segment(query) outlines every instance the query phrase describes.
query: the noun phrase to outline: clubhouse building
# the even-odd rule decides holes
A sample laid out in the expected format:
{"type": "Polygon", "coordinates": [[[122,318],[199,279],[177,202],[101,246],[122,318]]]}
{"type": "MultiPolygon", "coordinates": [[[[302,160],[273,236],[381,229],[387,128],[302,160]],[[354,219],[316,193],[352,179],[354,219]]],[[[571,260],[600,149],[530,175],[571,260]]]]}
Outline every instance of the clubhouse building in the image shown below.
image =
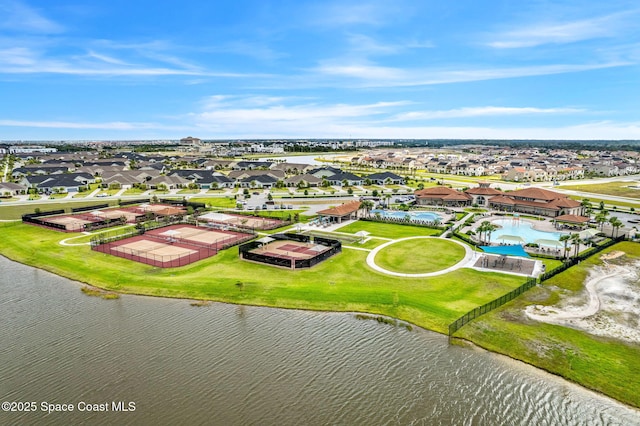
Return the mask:
{"type": "Polygon", "coordinates": [[[566,195],[540,188],[529,188],[508,192],[503,192],[490,187],[490,183],[481,183],[479,187],[461,191],[442,186],[415,191],[417,205],[432,205],[450,207],[479,206],[501,211],[516,212],[553,217],[566,215],[583,216],[584,209],[580,202],[571,199],[566,195]]]}

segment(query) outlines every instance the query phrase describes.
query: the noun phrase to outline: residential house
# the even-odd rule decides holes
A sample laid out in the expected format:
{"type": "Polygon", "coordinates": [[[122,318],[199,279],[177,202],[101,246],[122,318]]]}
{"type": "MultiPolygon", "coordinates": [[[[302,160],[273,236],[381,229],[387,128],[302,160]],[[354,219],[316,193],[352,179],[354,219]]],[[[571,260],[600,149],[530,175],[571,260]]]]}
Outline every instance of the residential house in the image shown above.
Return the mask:
{"type": "Polygon", "coordinates": [[[372,184],[383,185],[389,184],[400,185],[405,185],[405,179],[397,174],[389,172],[382,172],[380,173],[376,173],[366,176],[364,180],[371,180],[372,184]]]}
{"type": "Polygon", "coordinates": [[[10,182],[0,182],[0,196],[13,195],[20,195],[26,193],[27,187],[25,186],[10,182]]]}
{"type": "Polygon", "coordinates": [[[67,173],[69,174],[46,175],[35,175],[22,177],[20,184],[30,188],[35,188],[38,192],[50,194],[56,192],[78,192],[81,188],[85,188],[90,184],[95,182],[95,178],[91,175],[87,173],[67,173]]]}
{"type": "Polygon", "coordinates": [[[275,186],[279,179],[276,178],[271,175],[267,174],[263,174],[261,175],[255,175],[249,176],[242,178],[236,180],[236,184],[243,188],[271,188],[275,186]]]}
{"type": "Polygon", "coordinates": [[[153,189],[157,189],[163,185],[169,190],[181,188],[187,186],[190,182],[189,180],[176,175],[172,175],[170,176],[161,176],[155,177],[151,179],[146,182],[149,188],[153,189]]]}
{"type": "Polygon", "coordinates": [[[285,186],[290,187],[317,187],[321,185],[323,179],[317,177],[313,175],[306,173],[308,174],[295,175],[285,179],[284,182],[285,186]]]}

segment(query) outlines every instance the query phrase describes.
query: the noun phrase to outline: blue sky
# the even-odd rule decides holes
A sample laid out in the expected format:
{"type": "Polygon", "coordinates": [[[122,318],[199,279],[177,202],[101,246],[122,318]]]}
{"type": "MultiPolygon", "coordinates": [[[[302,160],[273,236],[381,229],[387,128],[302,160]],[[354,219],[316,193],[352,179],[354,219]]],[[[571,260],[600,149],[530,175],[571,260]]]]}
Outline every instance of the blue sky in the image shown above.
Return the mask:
{"type": "Polygon", "coordinates": [[[456,0],[450,1],[235,1],[59,0],[0,0],[0,140],[105,139],[172,139],[191,135],[203,138],[411,138],[640,139],[640,4],[635,1],[456,0]]]}

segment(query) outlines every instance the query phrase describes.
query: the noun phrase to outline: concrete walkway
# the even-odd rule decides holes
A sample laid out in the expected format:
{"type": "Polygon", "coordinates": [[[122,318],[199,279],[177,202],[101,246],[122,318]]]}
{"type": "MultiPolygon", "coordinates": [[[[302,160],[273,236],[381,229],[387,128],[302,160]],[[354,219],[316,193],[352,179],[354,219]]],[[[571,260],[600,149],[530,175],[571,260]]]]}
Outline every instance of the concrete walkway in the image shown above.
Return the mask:
{"type": "Polygon", "coordinates": [[[367,265],[373,269],[384,274],[394,276],[416,278],[432,277],[446,274],[460,268],[473,266],[475,259],[475,252],[465,244],[454,240],[448,240],[459,245],[465,249],[465,256],[461,261],[450,267],[435,272],[414,274],[390,271],[379,266],[375,262],[375,257],[379,251],[393,244],[403,241],[417,239],[434,239],[439,237],[417,236],[419,237],[410,237],[394,240],[383,244],[377,247],[370,252],[366,259],[367,265]]]}
{"type": "Polygon", "coordinates": [[[447,237],[451,232],[451,228],[455,227],[456,229],[460,226],[465,223],[467,219],[471,218],[474,214],[475,213],[468,213],[468,214],[458,221],[457,221],[448,229],[439,236],[439,238],[447,238],[447,237]]]}

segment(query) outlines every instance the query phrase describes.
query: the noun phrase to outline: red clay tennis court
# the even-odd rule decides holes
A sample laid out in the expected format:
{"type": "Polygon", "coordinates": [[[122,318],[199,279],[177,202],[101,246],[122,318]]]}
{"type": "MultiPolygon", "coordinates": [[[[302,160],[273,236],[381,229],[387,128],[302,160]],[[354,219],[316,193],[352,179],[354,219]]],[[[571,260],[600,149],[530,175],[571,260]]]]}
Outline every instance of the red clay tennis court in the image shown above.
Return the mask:
{"type": "Polygon", "coordinates": [[[164,268],[183,266],[215,255],[218,251],[235,245],[253,238],[252,234],[229,231],[213,230],[196,226],[179,224],[164,227],[148,231],[143,234],[108,242],[92,244],[92,249],[101,252],[155,266],[164,268]]]}
{"type": "Polygon", "coordinates": [[[286,223],[278,219],[256,216],[240,215],[225,213],[218,213],[212,212],[199,216],[199,220],[217,224],[244,228],[268,230],[269,229],[274,229],[282,226],[286,223]]]}

